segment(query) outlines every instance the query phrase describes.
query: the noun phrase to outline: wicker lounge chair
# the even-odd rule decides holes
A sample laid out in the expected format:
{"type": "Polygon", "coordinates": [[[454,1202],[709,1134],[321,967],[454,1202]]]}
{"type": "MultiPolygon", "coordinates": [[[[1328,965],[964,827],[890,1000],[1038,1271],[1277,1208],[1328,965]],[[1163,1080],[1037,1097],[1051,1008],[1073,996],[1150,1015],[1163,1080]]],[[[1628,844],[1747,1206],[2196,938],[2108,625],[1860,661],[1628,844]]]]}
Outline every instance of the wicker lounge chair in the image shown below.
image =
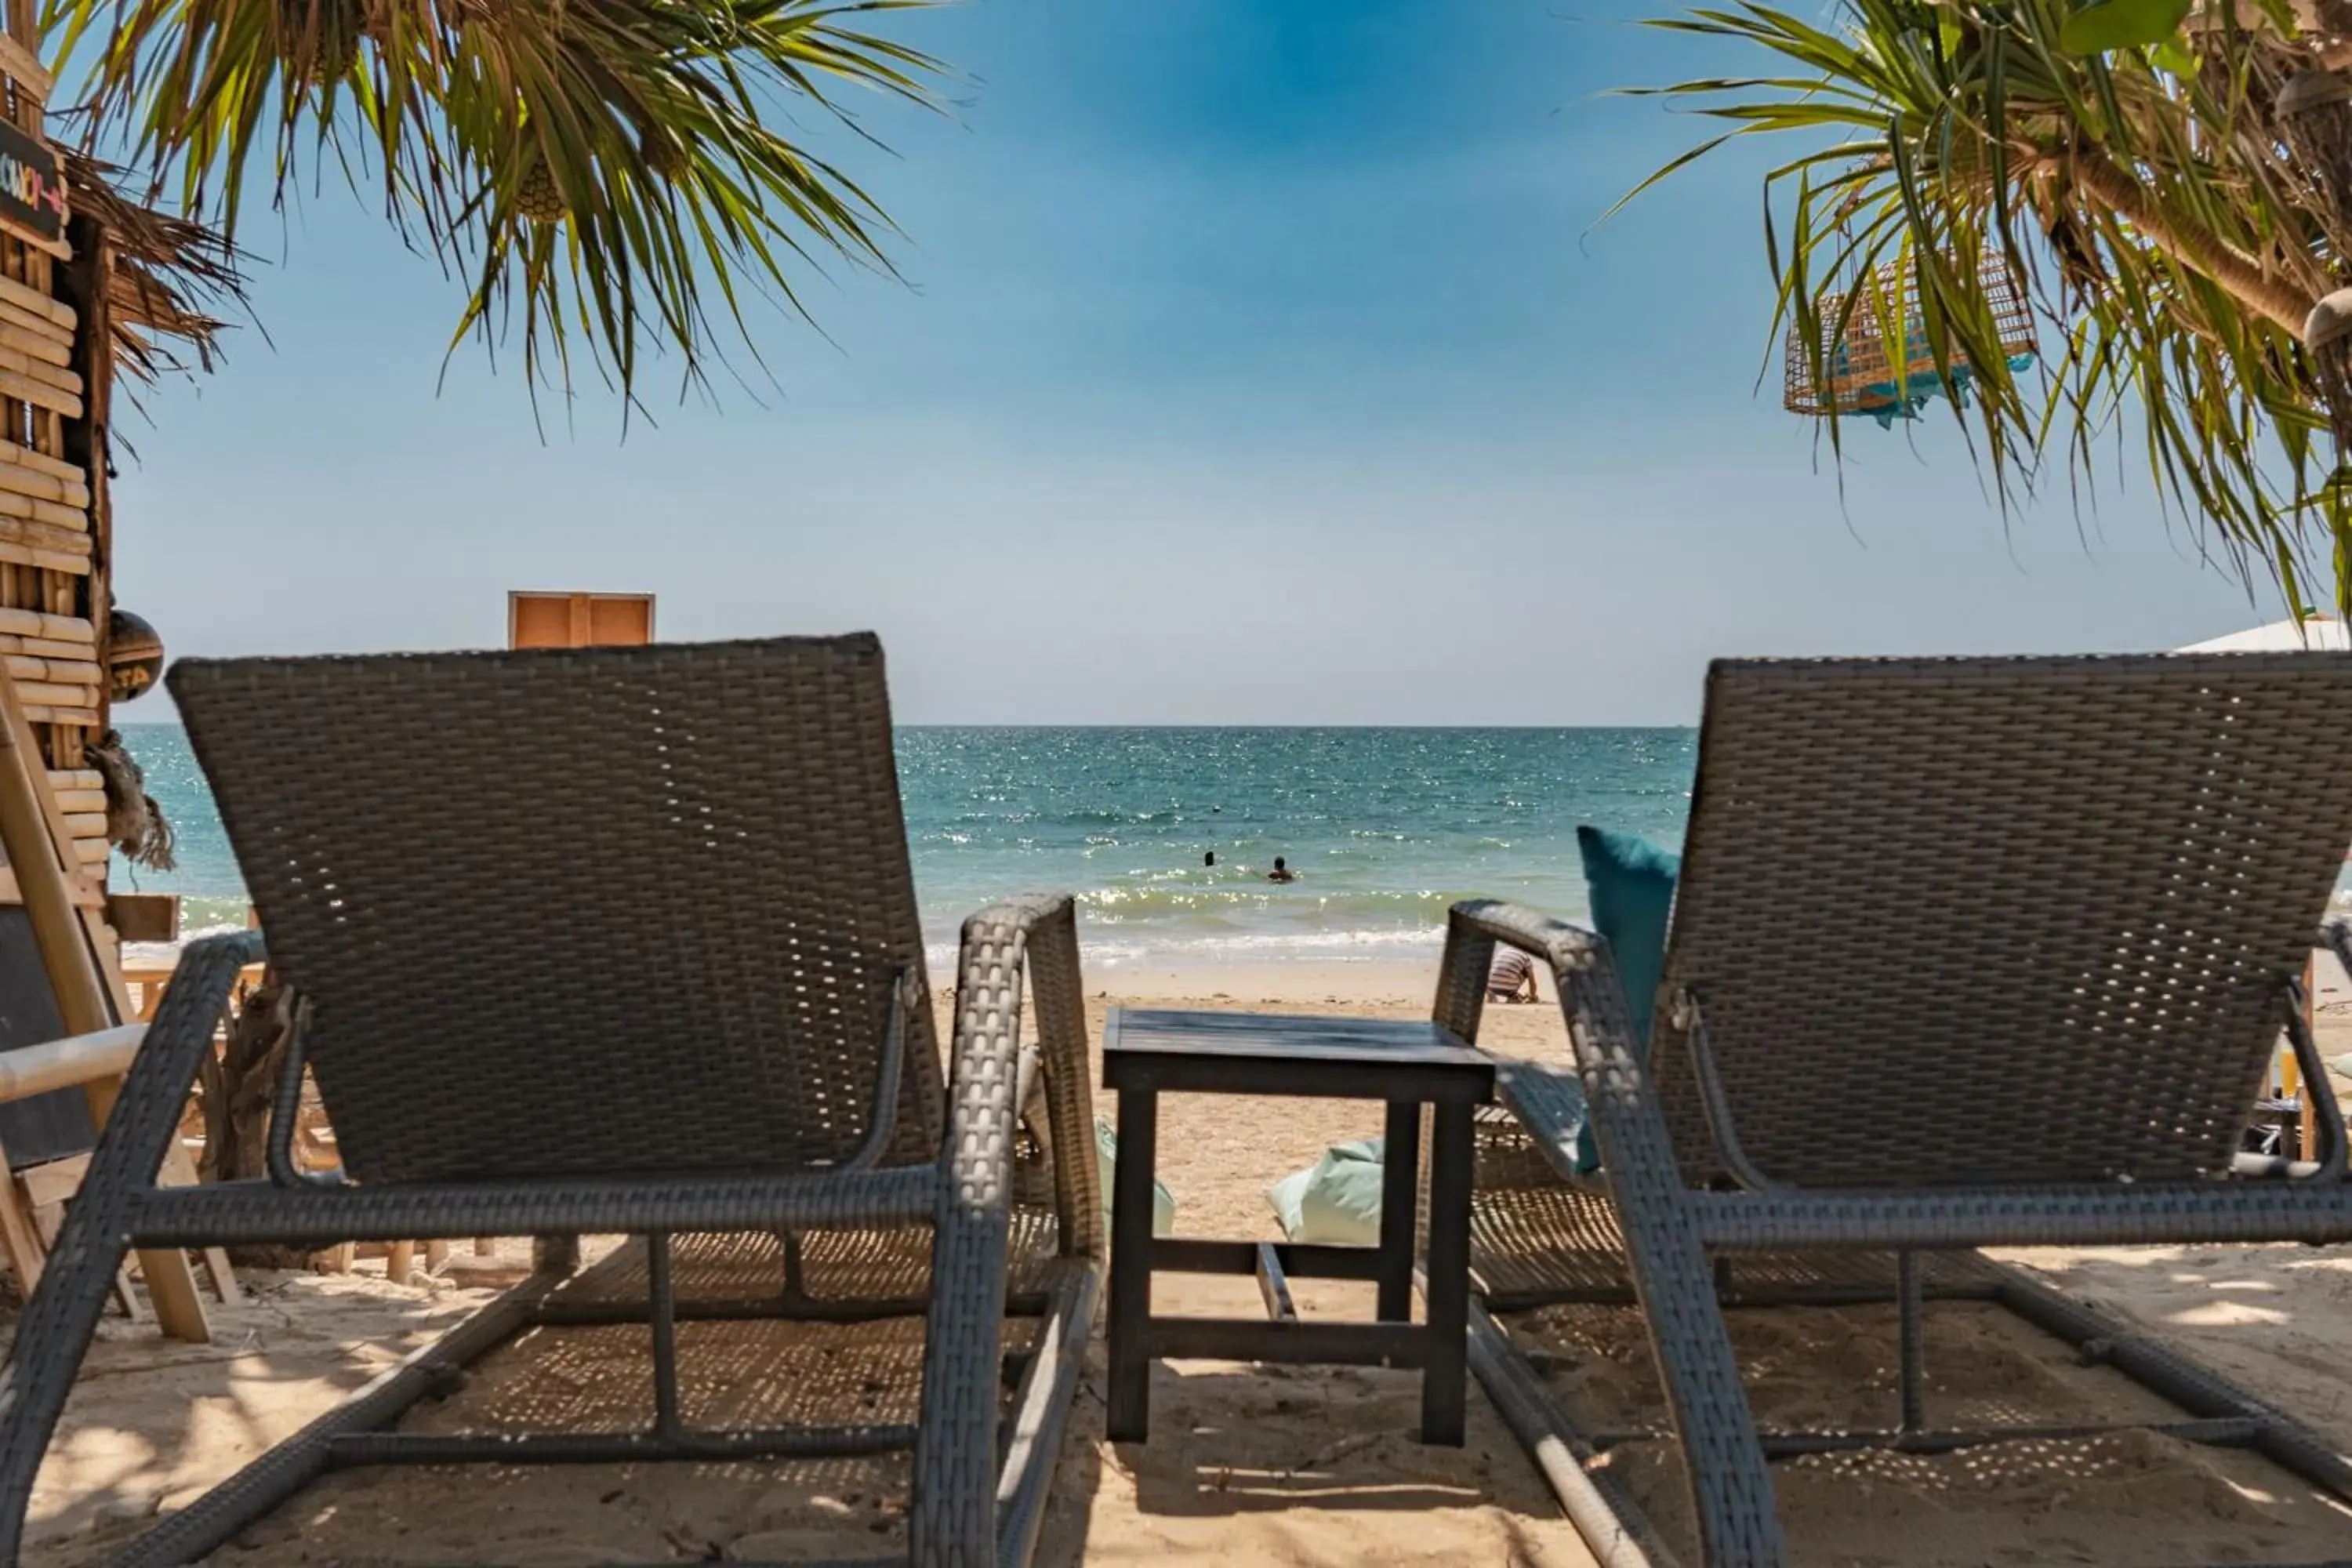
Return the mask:
{"type": "Polygon", "coordinates": [[[1474,1038],[1494,944],[1513,944],[1550,963],[1571,1033],[1576,1073],[1508,1063],[1498,1077],[1505,1124],[1486,1129],[1474,1242],[1473,1365],[1606,1562],[1618,1568],[1667,1555],[1595,1454],[1622,1438],[1580,1426],[1494,1314],[1562,1302],[1637,1304],[1645,1317],[1706,1563],[1761,1568],[1785,1560],[1768,1459],[1871,1446],[1937,1453],[2009,1436],[2085,1437],[2084,1429],[1937,1427],[1923,1394],[1921,1302],[1944,1296],[2002,1302],[2186,1408],[2174,1437],[2252,1447],[2351,1501],[2352,1468],[2310,1433],[2157,1343],[1967,1249],[1991,1245],[2352,1239],[2343,1123],[2294,1004],[2299,977],[2352,830],[2352,778],[2341,739],[2352,705],[2352,657],[2303,654],[2176,658],[1717,663],[1712,668],[1685,852],[1649,1052],[1634,1042],[1607,944],[1586,931],[1497,903],[1454,910],[1437,1016],[1474,1038]],[[1896,1304],[1899,1405],[1879,1432],[1759,1433],[1735,1363],[1723,1310],[1754,1303],[1896,1304]],[[2288,1030],[2317,1100],[2324,1156],[2305,1166],[2239,1157],[2239,1142],[2281,1030],[2288,1030]],[[1577,1177],[1575,1132],[1588,1101],[1605,1175],[1577,1177]]]}
{"type": "MultiPolygon", "coordinates": [[[[620,649],[181,663],[170,680],[282,973],[302,998],[300,1046],[335,1128],[344,1166],[331,1183],[296,1170],[288,1147],[301,1060],[281,1080],[269,1181],[161,1189],[154,1179],[229,985],[260,944],[248,933],[194,943],[171,985],[0,1377],[0,1562],[16,1562],[29,1489],[125,1246],[537,1236],[537,1272],[444,1339],[141,1539],[123,1563],[190,1563],[330,1468],[358,1463],[558,1462],[850,1456],[913,1449],[909,1553],[918,1564],[1021,1563],[1029,1558],[1089,1326],[1104,1255],[1073,904],[1035,896],[982,910],[962,927],[954,1041],[942,1083],[895,766],[881,647],[871,636],[620,649]],[[925,1313],[919,1422],[698,1431],[681,1416],[677,1321],[770,1317],[850,1321],[925,1313]],[[654,1410],[640,1432],[444,1435],[390,1430],[404,1410],[519,1331],[537,1324],[635,1322],[652,1327],[654,1410]],[[897,1299],[860,1300],[808,1289],[809,1262],[891,1254],[880,1274],[910,1282],[897,1299]],[[1006,1311],[1043,1317],[1006,1409],[1000,1344],[1006,1311]],[[583,1232],[646,1237],[609,1266],[574,1276],[583,1232]],[[767,1259],[768,1289],[700,1300],[697,1287],[767,1259]],[[1040,1050],[1019,1047],[1024,973],[1036,1005],[1040,1050]]],[[[756,1386],[759,1363],[728,1370],[756,1386]]]]}

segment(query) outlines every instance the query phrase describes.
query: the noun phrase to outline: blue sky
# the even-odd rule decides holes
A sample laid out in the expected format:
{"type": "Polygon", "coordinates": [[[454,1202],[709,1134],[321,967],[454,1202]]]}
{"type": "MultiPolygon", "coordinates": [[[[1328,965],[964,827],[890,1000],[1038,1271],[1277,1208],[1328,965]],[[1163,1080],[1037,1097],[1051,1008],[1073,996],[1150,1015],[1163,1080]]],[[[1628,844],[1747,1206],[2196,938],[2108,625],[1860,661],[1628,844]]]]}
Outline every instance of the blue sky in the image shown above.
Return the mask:
{"type": "MultiPolygon", "coordinates": [[[[685,638],[874,627],[886,638],[902,719],[957,722],[1681,722],[1695,718],[1705,659],[1727,653],[2124,649],[2174,646],[2272,616],[2159,515],[2144,479],[2108,489],[2087,524],[2063,504],[2003,521],[1948,428],[1854,432],[1843,496],[1806,424],[1753,388],[1770,302],[1760,243],[1758,154],[1721,158],[1592,227],[1618,195],[1703,128],[1606,89],[1739,63],[1630,25],[1640,0],[976,0],[889,19],[895,34],[961,68],[950,120],[874,106],[889,158],[809,122],[903,224],[906,285],[853,273],[812,282],[808,298],[831,341],[778,314],[757,323],[779,390],[722,387],[721,407],[656,405],[651,428],[593,389],[541,440],[521,381],[468,346],[440,377],[462,290],[339,189],[310,197],[282,228],[256,221],[257,314],[216,376],[151,395],[116,489],[120,601],[156,623],[175,654],[481,646],[500,640],[509,587],[656,591],[664,636],[685,638]]],[[[168,718],[154,698],[122,717],[168,718]]]]}

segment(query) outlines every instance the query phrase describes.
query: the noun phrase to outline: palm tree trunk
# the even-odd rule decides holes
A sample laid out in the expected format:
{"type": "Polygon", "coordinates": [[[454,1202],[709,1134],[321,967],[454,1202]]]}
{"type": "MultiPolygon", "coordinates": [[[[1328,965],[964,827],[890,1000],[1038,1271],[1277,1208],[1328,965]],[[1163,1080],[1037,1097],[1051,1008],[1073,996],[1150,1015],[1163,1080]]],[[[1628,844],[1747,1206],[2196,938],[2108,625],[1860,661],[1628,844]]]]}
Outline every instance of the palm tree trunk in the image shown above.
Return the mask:
{"type": "Polygon", "coordinates": [[[2083,191],[2126,219],[2149,244],[2212,280],[2247,308],[2271,320],[2300,342],[2307,317],[2316,300],[2298,286],[2263,268],[2258,261],[2190,220],[2163,212],[2147,187],[2095,145],[2076,147],[2067,163],[2074,183],[2083,191]]]}

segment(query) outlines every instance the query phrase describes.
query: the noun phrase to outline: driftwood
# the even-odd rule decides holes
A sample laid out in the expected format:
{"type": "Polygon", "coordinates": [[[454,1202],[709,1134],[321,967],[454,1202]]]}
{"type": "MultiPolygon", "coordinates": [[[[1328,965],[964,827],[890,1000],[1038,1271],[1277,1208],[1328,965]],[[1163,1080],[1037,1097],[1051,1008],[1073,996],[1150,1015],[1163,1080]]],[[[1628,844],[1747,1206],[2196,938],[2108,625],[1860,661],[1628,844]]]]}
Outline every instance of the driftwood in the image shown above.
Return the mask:
{"type": "MultiPolygon", "coordinates": [[[[272,969],[266,969],[260,982],[247,992],[229,1020],[225,1050],[205,1063],[198,1080],[205,1138],[199,1179],[205,1182],[268,1178],[267,1141],[276,1085],[291,1034],[293,995],[272,969]]],[[[233,1248],[234,1262],[252,1267],[300,1268],[310,1266],[310,1253],[277,1245],[233,1248]]]]}

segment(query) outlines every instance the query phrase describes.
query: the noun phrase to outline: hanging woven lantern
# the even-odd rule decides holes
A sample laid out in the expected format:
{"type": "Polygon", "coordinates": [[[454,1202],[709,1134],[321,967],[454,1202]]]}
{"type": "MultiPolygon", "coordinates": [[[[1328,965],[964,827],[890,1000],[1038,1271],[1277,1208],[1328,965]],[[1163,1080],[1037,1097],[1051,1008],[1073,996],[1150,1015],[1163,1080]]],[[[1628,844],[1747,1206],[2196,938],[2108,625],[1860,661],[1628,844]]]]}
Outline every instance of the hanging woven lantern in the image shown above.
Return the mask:
{"type": "Polygon", "coordinates": [[[361,41],[368,25],[360,0],[278,0],[276,14],[278,51],[292,73],[317,85],[341,80],[352,74],[359,63],[361,41]]]}
{"type": "Polygon", "coordinates": [[[152,688],[160,677],[164,661],[164,645],[153,626],[139,616],[116,608],[110,612],[108,638],[108,672],[111,700],[124,703],[141,696],[152,688]]]}
{"type": "Polygon", "coordinates": [[[535,162],[519,183],[515,199],[515,209],[525,218],[536,224],[545,225],[559,222],[568,216],[569,210],[560,188],[543,161],[535,162]]]}
{"type": "Polygon", "coordinates": [[[2336,441],[2340,459],[2352,450],[2352,289],[2343,289],[2324,297],[2308,315],[2304,331],[2304,346],[2307,361],[2336,441]]]}
{"type": "Polygon", "coordinates": [[[2339,226],[2352,226],[2352,83],[2333,71],[2308,69],[2294,72],[2282,84],[2273,106],[2278,133],[2297,164],[2320,184],[2333,207],[2339,226]]]}
{"type": "MultiPolygon", "coordinates": [[[[1853,289],[1822,300],[1818,353],[1823,374],[1816,380],[1813,357],[1793,322],[1785,343],[1784,405],[1790,411],[1812,416],[1864,413],[1890,426],[1895,419],[1915,417],[1923,400],[1944,390],[1924,321],[1916,306],[1912,269],[1891,262],[1870,274],[1853,289]],[[1880,319],[1882,308],[1903,322],[1900,335],[1886,331],[1880,319]],[[1856,299],[1852,313],[1839,331],[1848,298],[1856,299]]],[[[1988,252],[1979,266],[1979,285],[1989,304],[2009,369],[2024,369],[2037,347],[2032,317],[2013,268],[1998,252],[1988,252]]],[[[1974,368],[1964,363],[1950,366],[1955,390],[1964,391],[1974,376],[1974,368]]]]}

